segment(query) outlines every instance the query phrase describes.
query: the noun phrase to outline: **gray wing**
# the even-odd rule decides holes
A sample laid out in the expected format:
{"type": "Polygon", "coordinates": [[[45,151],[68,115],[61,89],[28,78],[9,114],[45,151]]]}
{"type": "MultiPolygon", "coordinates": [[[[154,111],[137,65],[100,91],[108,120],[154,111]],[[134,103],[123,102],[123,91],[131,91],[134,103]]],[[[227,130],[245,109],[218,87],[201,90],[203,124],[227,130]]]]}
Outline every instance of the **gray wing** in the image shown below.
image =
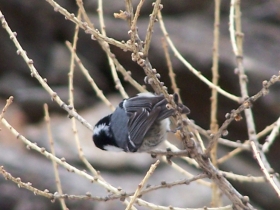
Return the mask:
{"type": "Polygon", "coordinates": [[[155,109],[150,113],[148,111],[143,108],[142,109],[131,116],[128,123],[128,128],[129,140],[132,141],[136,148],[138,149],[142,144],[144,137],[150,128],[154,123],[157,119],[160,112],[160,108],[158,107],[155,109]]]}
{"type": "Polygon", "coordinates": [[[129,136],[129,140],[131,145],[135,145],[135,149],[138,149],[142,144],[144,137],[151,127],[156,121],[160,121],[171,116],[174,112],[174,110],[168,110],[166,107],[167,102],[163,96],[156,96],[150,97],[138,96],[137,98],[135,97],[129,99],[125,101],[124,106],[125,109],[129,118],[128,124],[127,124],[129,136]]]}
{"type": "Polygon", "coordinates": [[[158,115],[158,116],[157,120],[160,121],[173,115],[174,114],[174,110],[168,110],[166,107],[167,102],[163,95],[159,95],[157,96],[138,96],[127,99],[123,105],[129,117],[136,112],[143,108],[149,112],[150,114],[156,107],[160,107],[160,112],[158,115]]]}

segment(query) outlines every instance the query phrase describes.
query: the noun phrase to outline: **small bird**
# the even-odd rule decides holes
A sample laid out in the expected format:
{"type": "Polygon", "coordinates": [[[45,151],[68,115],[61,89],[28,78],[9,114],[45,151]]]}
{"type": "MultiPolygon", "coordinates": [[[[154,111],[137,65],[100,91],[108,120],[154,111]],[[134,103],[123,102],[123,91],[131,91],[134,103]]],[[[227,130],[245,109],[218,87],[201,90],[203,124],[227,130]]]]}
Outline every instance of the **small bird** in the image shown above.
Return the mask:
{"type": "MultiPolygon", "coordinates": [[[[96,146],[102,150],[111,151],[138,152],[147,152],[152,150],[165,140],[167,131],[170,131],[170,124],[169,117],[175,114],[175,109],[169,109],[165,106],[169,104],[163,95],[155,95],[151,93],[140,93],[140,94],[122,101],[113,113],[101,119],[94,127],[93,140],[96,146]]],[[[178,95],[174,95],[175,102],[176,102],[182,113],[187,114],[191,111],[185,106],[181,104],[178,104],[178,95]]]]}

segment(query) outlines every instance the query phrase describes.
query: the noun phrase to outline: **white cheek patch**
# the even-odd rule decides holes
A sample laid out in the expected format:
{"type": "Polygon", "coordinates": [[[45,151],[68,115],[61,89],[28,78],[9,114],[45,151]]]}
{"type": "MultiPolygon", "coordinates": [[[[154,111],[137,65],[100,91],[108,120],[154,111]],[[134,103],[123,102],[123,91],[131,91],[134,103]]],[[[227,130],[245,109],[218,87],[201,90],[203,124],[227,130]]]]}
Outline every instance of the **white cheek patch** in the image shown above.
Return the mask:
{"type": "Polygon", "coordinates": [[[108,126],[105,124],[101,124],[97,126],[94,128],[94,135],[99,135],[101,131],[103,131],[107,133],[109,132],[109,126],[108,126]]]}
{"type": "Polygon", "coordinates": [[[103,148],[108,151],[115,152],[123,152],[124,150],[115,146],[109,145],[105,145],[103,148]]]}

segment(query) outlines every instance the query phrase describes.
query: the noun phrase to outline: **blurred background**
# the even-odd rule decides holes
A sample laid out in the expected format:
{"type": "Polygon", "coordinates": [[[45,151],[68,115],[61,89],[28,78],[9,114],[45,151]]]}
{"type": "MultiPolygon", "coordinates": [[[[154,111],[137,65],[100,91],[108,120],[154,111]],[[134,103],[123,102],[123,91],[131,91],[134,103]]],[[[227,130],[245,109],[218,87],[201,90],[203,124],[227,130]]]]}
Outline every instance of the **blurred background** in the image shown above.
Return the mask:
{"type": "MultiPolygon", "coordinates": [[[[5,30],[0,29],[0,109],[5,105],[5,101],[9,96],[14,95],[14,102],[5,115],[9,122],[22,134],[44,148],[49,148],[46,126],[43,120],[43,103],[48,103],[51,114],[51,120],[57,153],[58,157],[65,157],[67,161],[81,169],[85,168],[79,159],[72,132],[71,123],[66,114],[57,104],[51,101],[50,97],[30,74],[29,70],[21,57],[16,54],[16,49],[5,30]]],[[[64,101],[68,102],[68,78],[70,54],[65,45],[65,41],[72,41],[75,25],[53,9],[46,1],[30,0],[0,0],[0,8],[12,30],[17,32],[17,37],[42,77],[47,79],[48,83],[64,101]]],[[[256,0],[254,1],[242,1],[242,29],[245,35],[244,42],[244,66],[249,79],[249,94],[254,94],[262,88],[262,81],[267,80],[280,70],[280,0],[256,0]]],[[[211,80],[214,10],[214,1],[195,0],[181,0],[173,1],[163,0],[163,18],[169,34],[175,45],[184,57],[205,76],[211,80]]],[[[79,125],[79,133],[86,156],[108,181],[115,186],[120,186],[129,192],[133,192],[154,160],[148,154],[111,154],[97,150],[92,141],[90,132],[79,125]]],[[[54,176],[51,163],[39,154],[25,149],[24,145],[16,139],[1,124],[0,141],[0,164],[15,176],[21,177],[23,181],[30,182],[40,189],[48,189],[52,192],[56,191],[54,176]]],[[[183,101],[191,110],[190,118],[205,129],[209,129],[210,115],[210,100],[211,90],[191,73],[171,54],[173,65],[183,101]]],[[[80,31],[77,52],[97,84],[115,105],[122,99],[115,89],[106,56],[96,41],[91,40],[90,36],[80,31]]],[[[230,1],[223,1],[221,6],[219,83],[222,88],[236,95],[240,95],[238,77],[234,72],[235,66],[235,58],[231,48],[228,29],[230,1]]],[[[210,191],[194,183],[189,186],[182,186],[149,194],[143,198],[161,205],[171,205],[181,207],[201,207],[209,204],[211,198],[210,191]],[[170,193],[175,196],[165,196],[170,193]]],[[[7,210],[60,209],[58,202],[52,203],[47,199],[37,196],[23,189],[18,189],[16,185],[0,176],[0,209],[7,210]]],[[[102,117],[111,112],[97,98],[94,92],[80,71],[76,68],[74,77],[75,89],[75,107],[81,115],[93,125],[102,117]]],[[[280,84],[276,84],[271,87],[269,95],[262,98],[254,104],[253,111],[258,133],[278,119],[280,111],[280,84]]],[[[280,209],[280,202],[269,184],[248,184],[233,182],[235,186],[241,194],[249,196],[253,204],[260,209],[280,209]]],[[[103,0],[103,6],[107,35],[118,40],[129,40],[127,23],[113,17],[113,13],[125,10],[124,1],[115,1],[103,0]]],[[[162,33],[156,23],[149,55],[150,62],[162,76],[162,80],[171,90],[167,67],[161,43],[162,33]]],[[[68,194],[85,194],[88,190],[94,195],[106,195],[106,191],[97,185],[89,188],[87,181],[60,168],[64,192],[68,194]]],[[[222,169],[241,174],[261,175],[259,168],[252,156],[252,152],[244,152],[232,160],[221,165],[222,169]]],[[[144,84],[144,74],[141,68],[131,60],[130,54],[112,46],[112,50],[121,63],[140,84],[144,84]]],[[[123,209],[124,207],[120,201],[109,202],[75,201],[66,201],[69,209],[123,209]]],[[[185,177],[162,163],[150,180],[153,184],[159,181],[174,181],[185,177]]],[[[245,121],[231,123],[228,139],[243,141],[247,139],[247,131],[245,121]]],[[[140,38],[144,39],[152,7],[151,2],[145,1],[138,23],[140,38]]],[[[223,96],[219,95],[219,125],[223,122],[226,113],[238,107],[237,103],[231,101],[223,96]]],[[[269,161],[276,172],[280,172],[279,157],[280,140],[278,136],[267,155],[269,161]]],[[[84,0],[84,5],[96,28],[99,28],[97,13],[97,1],[84,0]]],[[[74,0],[57,0],[59,4],[76,14],[77,8],[74,0]]],[[[136,90],[123,80],[122,82],[129,95],[137,94],[136,90]]],[[[200,173],[190,166],[184,166],[187,170],[195,174],[200,173]]],[[[221,147],[219,156],[228,152],[228,148],[221,147]]],[[[133,1],[136,7],[138,1],[133,1]]],[[[259,140],[264,143],[265,138],[259,140]]]]}

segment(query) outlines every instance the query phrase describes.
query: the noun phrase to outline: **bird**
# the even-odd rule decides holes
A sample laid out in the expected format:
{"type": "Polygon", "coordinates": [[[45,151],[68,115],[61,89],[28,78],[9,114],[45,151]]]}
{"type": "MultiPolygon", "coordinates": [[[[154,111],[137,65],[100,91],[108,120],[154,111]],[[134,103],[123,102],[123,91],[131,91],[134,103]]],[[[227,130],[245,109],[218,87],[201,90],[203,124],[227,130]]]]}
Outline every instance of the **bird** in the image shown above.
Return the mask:
{"type": "MultiPolygon", "coordinates": [[[[138,152],[147,152],[151,151],[160,145],[166,138],[167,132],[170,131],[170,122],[169,117],[175,114],[175,110],[167,107],[168,102],[162,94],[158,95],[147,92],[137,94],[136,96],[125,99],[120,103],[113,113],[106,116],[97,122],[93,131],[93,140],[97,148],[107,151],[111,151],[138,152]]],[[[176,102],[182,113],[189,114],[190,112],[189,108],[183,105],[178,103],[178,95],[173,94],[175,103],[176,102]]]]}

